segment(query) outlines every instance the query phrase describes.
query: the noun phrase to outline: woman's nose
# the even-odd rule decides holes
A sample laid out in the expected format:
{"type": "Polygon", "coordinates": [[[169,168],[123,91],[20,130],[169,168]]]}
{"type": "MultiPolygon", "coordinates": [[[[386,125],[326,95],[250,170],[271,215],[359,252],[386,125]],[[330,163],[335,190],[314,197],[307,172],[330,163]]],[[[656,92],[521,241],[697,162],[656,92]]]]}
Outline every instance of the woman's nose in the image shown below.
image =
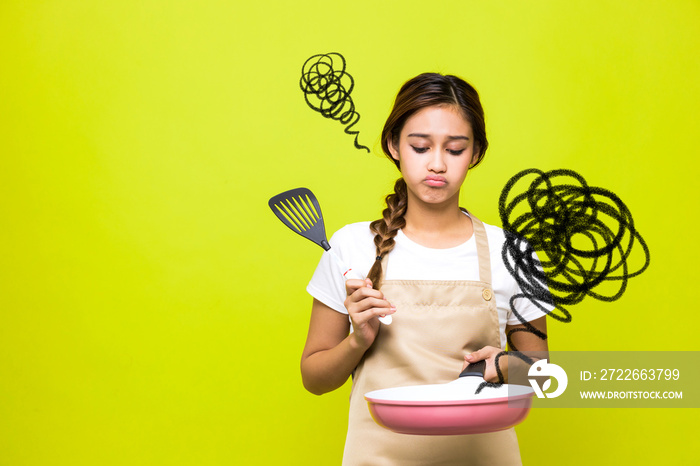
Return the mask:
{"type": "Polygon", "coordinates": [[[433,153],[429,163],[429,170],[437,172],[441,172],[445,171],[446,167],[445,160],[445,154],[443,150],[437,149],[433,153]]]}

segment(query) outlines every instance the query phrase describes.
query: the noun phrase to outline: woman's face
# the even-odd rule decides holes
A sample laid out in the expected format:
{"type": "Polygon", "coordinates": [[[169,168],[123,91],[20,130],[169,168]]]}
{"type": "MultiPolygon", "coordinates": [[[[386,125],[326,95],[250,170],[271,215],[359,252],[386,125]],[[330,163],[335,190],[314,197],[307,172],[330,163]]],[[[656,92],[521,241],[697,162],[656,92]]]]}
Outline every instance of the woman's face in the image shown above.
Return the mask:
{"type": "Polygon", "coordinates": [[[416,201],[430,204],[459,203],[459,191],[474,157],[474,140],[471,126],[459,109],[452,106],[431,106],[418,111],[407,120],[401,132],[397,148],[389,143],[391,156],[400,162],[401,171],[409,191],[409,202],[416,201]]]}

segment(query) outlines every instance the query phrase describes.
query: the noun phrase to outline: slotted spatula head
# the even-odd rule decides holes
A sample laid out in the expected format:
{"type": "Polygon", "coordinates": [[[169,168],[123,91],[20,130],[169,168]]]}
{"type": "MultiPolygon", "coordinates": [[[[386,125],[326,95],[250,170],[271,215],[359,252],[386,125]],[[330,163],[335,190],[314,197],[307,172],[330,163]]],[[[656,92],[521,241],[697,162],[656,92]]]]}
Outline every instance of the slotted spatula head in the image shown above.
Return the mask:
{"type": "Polygon", "coordinates": [[[275,215],[288,227],[296,233],[308,239],[322,247],[326,250],[330,250],[330,245],[327,241],[323,219],[319,203],[313,193],[308,188],[296,188],[279,194],[271,198],[268,204],[275,215]]]}

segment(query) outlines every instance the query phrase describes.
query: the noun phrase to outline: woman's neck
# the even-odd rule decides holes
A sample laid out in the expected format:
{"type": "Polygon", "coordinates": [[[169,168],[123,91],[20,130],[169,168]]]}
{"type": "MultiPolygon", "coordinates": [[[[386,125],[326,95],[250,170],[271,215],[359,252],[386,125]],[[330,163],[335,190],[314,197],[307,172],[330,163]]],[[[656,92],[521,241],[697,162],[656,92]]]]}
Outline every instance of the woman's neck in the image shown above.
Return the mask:
{"type": "Polygon", "coordinates": [[[405,216],[406,225],[403,229],[404,234],[413,241],[424,246],[438,249],[455,247],[465,242],[471,237],[473,230],[470,218],[461,211],[458,204],[458,198],[454,201],[443,205],[424,204],[420,202],[409,202],[405,216]]]}

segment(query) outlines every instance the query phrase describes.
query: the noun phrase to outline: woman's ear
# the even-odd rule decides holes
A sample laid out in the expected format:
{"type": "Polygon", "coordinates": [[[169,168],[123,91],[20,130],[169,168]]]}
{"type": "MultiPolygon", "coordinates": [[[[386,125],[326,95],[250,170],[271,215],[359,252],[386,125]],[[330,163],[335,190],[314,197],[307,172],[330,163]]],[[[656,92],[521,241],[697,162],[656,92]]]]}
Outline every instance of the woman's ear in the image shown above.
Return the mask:
{"type": "Polygon", "coordinates": [[[397,148],[394,145],[392,138],[390,137],[387,142],[387,148],[388,146],[390,152],[393,159],[398,161],[400,160],[399,156],[399,152],[397,148]]]}
{"type": "Polygon", "coordinates": [[[469,166],[472,167],[479,161],[481,154],[479,149],[478,148],[478,146],[475,146],[475,149],[478,149],[472,152],[472,158],[469,166]]]}

